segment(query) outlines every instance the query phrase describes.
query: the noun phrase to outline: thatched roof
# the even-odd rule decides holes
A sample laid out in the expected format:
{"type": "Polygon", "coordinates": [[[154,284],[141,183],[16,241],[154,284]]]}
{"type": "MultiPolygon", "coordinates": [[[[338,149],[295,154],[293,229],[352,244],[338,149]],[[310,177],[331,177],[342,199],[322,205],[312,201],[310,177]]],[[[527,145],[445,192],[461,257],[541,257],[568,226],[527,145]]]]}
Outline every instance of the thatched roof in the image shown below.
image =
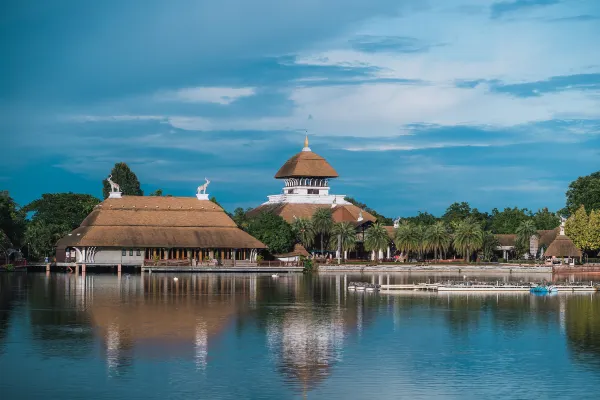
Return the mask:
{"type": "Polygon", "coordinates": [[[394,240],[396,232],[396,228],[393,227],[395,226],[384,226],[384,227],[386,230],[390,239],[393,240],[394,240]]]}
{"type": "Polygon", "coordinates": [[[539,245],[541,246],[543,245],[547,247],[548,246],[556,239],[559,234],[560,230],[560,228],[556,228],[552,230],[540,230],[538,231],[539,237],[539,245]]]}
{"type": "MultiPolygon", "coordinates": [[[[248,212],[249,217],[264,212],[269,212],[280,216],[290,223],[294,221],[294,217],[299,218],[311,218],[317,209],[322,208],[326,208],[330,209],[332,205],[322,204],[294,203],[278,203],[274,204],[264,204],[248,212]]],[[[332,211],[332,219],[336,222],[351,222],[356,225],[360,225],[369,222],[375,222],[376,218],[371,214],[362,210],[363,221],[358,221],[358,219],[361,209],[353,204],[346,204],[344,205],[337,205],[332,211]]]]}
{"type": "Polygon", "coordinates": [[[265,248],[266,246],[256,239],[238,228],[233,220],[217,205],[211,201],[180,197],[132,196],[124,196],[122,199],[110,198],[95,207],[78,228],[57,243],[57,247],[88,246],[111,247],[154,247],[219,248],[265,248]]]}
{"type": "Polygon", "coordinates": [[[289,178],[313,177],[320,178],[334,178],[338,177],[338,173],[333,168],[324,158],[310,151],[302,151],[289,159],[279,170],[274,177],[278,179],[289,178]]]}
{"type": "Polygon", "coordinates": [[[574,244],[571,239],[564,235],[559,235],[549,246],[547,250],[545,251],[544,256],[551,257],[581,257],[582,253],[574,244]]]}
{"type": "Polygon", "coordinates": [[[500,246],[515,246],[516,242],[516,239],[517,235],[513,234],[495,234],[495,236],[500,244],[500,246]]]}
{"type": "Polygon", "coordinates": [[[275,257],[282,258],[290,257],[303,256],[307,257],[310,255],[309,253],[302,244],[298,243],[294,245],[294,249],[290,252],[288,253],[275,255],[275,257]]]}

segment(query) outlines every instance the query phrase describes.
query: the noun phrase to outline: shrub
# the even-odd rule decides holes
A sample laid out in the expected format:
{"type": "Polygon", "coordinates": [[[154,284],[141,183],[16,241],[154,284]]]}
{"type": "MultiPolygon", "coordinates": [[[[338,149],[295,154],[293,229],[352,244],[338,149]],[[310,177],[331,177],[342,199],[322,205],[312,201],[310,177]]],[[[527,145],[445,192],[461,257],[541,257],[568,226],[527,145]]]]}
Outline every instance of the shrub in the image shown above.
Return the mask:
{"type": "Polygon", "coordinates": [[[5,266],[4,264],[4,269],[8,271],[14,271],[14,267],[15,268],[13,264],[6,264],[5,266]]]}

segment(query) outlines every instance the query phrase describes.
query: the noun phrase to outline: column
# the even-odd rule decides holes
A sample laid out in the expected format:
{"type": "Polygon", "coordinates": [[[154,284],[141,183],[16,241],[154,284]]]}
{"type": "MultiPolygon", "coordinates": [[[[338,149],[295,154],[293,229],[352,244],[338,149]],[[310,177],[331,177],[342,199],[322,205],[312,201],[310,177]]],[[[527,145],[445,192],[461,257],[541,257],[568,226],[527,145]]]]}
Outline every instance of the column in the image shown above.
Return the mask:
{"type": "Polygon", "coordinates": [[[388,246],[387,249],[387,257],[385,258],[390,259],[391,257],[391,253],[390,246],[388,246]]]}

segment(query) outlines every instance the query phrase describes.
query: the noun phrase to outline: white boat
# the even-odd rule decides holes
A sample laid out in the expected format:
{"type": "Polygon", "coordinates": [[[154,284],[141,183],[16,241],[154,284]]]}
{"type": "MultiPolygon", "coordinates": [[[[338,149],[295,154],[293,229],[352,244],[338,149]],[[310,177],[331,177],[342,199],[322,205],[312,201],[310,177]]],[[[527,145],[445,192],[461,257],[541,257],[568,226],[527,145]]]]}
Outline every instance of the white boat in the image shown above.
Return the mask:
{"type": "Polygon", "coordinates": [[[278,278],[279,275],[277,274],[272,274],[272,276],[271,274],[272,278],[278,278]]]}
{"type": "Polygon", "coordinates": [[[356,290],[363,291],[366,289],[365,286],[356,286],[356,290]]]}

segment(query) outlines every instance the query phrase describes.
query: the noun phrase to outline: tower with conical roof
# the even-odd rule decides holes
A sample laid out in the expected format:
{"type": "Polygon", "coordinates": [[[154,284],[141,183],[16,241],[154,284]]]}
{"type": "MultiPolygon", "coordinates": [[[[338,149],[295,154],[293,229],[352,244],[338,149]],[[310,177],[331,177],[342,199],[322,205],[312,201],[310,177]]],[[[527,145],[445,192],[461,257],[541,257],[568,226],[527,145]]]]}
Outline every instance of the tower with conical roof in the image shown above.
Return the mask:
{"type": "Polygon", "coordinates": [[[338,173],[324,158],[313,152],[309,146],[308,136],[306,136],[303,149],[298,153],[286,161],[276,174],[274,178],[284,180],[283,194],[268,196],[269,200],[264,204],[275,203],[298,203],[321,204],[335,204],[339,205],[350,204],[344,200],[344,195],[330,195],[329,179],[338,178],[338,173]]]}

